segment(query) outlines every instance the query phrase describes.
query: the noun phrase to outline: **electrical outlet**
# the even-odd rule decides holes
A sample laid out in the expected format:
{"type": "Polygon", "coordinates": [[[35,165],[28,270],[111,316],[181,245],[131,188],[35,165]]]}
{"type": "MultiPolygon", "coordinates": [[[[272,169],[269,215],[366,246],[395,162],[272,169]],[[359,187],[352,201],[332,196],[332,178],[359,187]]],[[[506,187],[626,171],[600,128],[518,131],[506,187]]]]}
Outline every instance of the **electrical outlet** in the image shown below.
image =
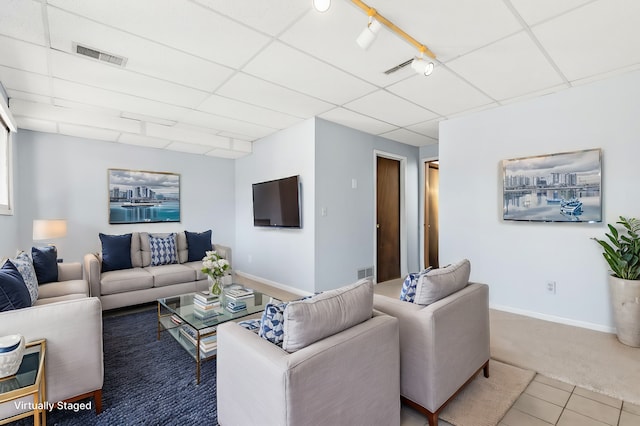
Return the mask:
{"type": "Polygon", "coordinates": [[[550,294],[556,294],[556,282],[554,281],[547,281],[546,285],[547,291],[550,294]]]}

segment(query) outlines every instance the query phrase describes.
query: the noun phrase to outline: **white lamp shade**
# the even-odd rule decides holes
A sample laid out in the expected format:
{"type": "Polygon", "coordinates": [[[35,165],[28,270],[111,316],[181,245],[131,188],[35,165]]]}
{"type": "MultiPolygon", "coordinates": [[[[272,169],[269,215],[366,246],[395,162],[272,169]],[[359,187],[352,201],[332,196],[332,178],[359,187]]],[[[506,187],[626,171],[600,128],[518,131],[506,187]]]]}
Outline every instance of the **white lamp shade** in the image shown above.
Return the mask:
{"type": "Polygon", "coordinates": [[[67,230],[67,224],[66,220],[59,219],[55,219],[51,220],[33,220],[33,241],[42,240],[47,240],[56,238],[60,238],[66,236],[67,230]]]}
{"type": "Polygon", "coordinates": [[[325,12],[330,8],[331,2],[330,0],[313,0],[313,5],[315,9],[319,12],[325,12]]]}
{"type": "Polygon", "coordinates": [[[427,76],[431,74],[434,70],[434,66],[433,62],[420,58],[414,58],[411,64],[412,69],[417,73],[423,75],[427,76]]]}
{"type": "Polygon", "coordinates": [[[356,41],[357,43],[362,49],[367,50],[371,45],[375,39],[378,32],[382,25],[376,19],[372,19],[368,25],[361,33],[358,37],[356,41]]]}

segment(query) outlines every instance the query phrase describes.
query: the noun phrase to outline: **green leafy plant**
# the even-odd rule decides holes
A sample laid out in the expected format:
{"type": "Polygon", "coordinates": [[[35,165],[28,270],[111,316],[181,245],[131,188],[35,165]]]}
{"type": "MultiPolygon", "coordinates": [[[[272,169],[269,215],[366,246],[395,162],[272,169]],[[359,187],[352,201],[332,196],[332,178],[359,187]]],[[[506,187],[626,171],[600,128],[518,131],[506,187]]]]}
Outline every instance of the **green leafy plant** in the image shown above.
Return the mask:
{"type": "Polygon", "coordinates": [[[603,249],[603,255],[610,267],[614,276],[623,279],[632,280],[636,280],[640,279],[640,235],[640,220],[636,218],[627,218],[620,216],[620,220],[616,222],[624,228],[621,233],[615,226],[608,224],[610,232],[605,234],[609,241],[592,238],[599,243],[603,249]]]}

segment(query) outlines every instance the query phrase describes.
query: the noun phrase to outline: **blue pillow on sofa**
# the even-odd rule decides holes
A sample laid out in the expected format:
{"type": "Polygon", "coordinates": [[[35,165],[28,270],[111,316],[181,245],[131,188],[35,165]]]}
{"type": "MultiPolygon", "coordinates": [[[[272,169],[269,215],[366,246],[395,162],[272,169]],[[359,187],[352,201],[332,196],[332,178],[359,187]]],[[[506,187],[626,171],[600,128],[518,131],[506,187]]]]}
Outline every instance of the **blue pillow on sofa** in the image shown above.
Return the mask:
{"type": "Polygon", "coordinates": [[[272,303],[267,303],[260,322],[260,327],[258,331],[259,336],[277,345],[282,345],[284,338],[284,311],[288,303],[282,303],[278,304],[272,303]]]}
{"type": "Polygon", "coordinates": [[[0,312],[23,308],[31,306],[31,297],[23,279],[20,273],[12,262],[8,261],[7,260],[0,270],[0,312]]]}
{"type": "Polygon", "coordinates": [[[400,295],[399,300],[413,303],[415,301],[416,289],[418,281],[421,276],[427,274],[433,267],[429,267],[421,272],[417,273],[409,273],[405,280],[404,280],[400,295]]]}
{"type": "Polygon", "coordinates": [[[48,246],[44,247],[32,247],[32,260],[38,282],[39,285],[51,282],[56,282],[58,279],[57,250],[55,246],[48,246]]]}
{"type": "Polygon", "coordinates": [[[102,272],[106,272],[116,270],[132,268],[131,255],[131,244],[132,234],[114,235],[99,234],[102,246],[102,272]]]}
{"type": "Polygon", "coordinates": [[[212,231],[210,230],[199,233],[190,232],[185,230],[185,234],[188,248],[188,262],[195,261],[201,261],[205,257],[206,251],[210,251],[213,250],[211,239],[212,239],[212,231]]]}

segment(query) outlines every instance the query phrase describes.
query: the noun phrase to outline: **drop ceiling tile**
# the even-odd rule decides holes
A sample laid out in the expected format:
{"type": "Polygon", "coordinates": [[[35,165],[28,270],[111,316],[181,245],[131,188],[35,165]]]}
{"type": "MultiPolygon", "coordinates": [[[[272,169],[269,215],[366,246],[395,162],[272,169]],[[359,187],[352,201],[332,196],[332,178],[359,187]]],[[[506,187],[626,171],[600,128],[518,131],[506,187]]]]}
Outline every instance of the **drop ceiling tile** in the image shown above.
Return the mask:
{"type": "Polygon", "coordinates": [[[44,47],[2,36],[0,36],[0,64],[9,67],[45,75],[48,74],[47,57],[47,49],[44,47]]]}
{"type": "Polygon", "coordinates": [[[151,137],[194,144],[211,147],[228,148],[230,143],[229,139],[217,136],[211,133],[204,131],[200,131],[190,128],[182,128],[175,126],[164,126],[152,123],[148,123],[146,126],[146,135],[151,137]]]}
{"type": "Polygon", "coordinates": [[[397,25],[421,43],[426,45],[435,53],[439,60],[445,62],[458,56],[476,49],[515,32],[521,29],[521,24],[505,4],[504,0],[431,0],[427,1],[405,0],[395,0],[380,7],[379,12],[397,25]]]}
{"type": "MultiPolygon", "coordinates": [[[[442,66],[437,66],[432,74],[426,77],[417,74],[407,79],[393,85],[388,88],[390,92],[409,100],[428,109],[436,114],[447,115],[491,103],[492,99],[487,96],[456,75],[442,66]]],[[[431,117],[426,117],[419,121],[425,121],[431,117]]]]}
{"type": "Polygon", "coordinates": [[[14,116],[17,123],[18,128],[48,133],[57,133],[57,124],[52,121],[38,119],[29,117],[21,116],[14,116]]]}
{"type": "Polygon", "coordinates": [[[148,115],[132,113],[128,112],[123,112],[120,114],[122,118],[126,118],[140,121],[145,122],[150,122],[162,125],[169,126],[175,125],[177,121],[168,120],[156,117],[148,116],[148,115]]]}
{"type": "Polygon", "coordinates": [[[532,28],[535,35],[569,81],[581,79],[640,63],[640,33],[638,25],[638,16],[640,16],[640,2],[632,0],[608,0],[594,2],[532,28]]]}
{"type": "Polygon", "coordinates": [[[273,133],[276,129],[263,126],[249,122],[219,116],[199,111],[188,111],[178,117],[178,121],[187,124],[215,130],[218,132],[224,131],[244,135],[245,139],[254,140],[269,134],[273,133]]]}
{"type": "Polygon", "coordinates": [[[274,42],[265,49],[245,66],[243,70],[250,74],[326,101],[338,104],[344,103],[356,97],[362,96],[375,90],[374,86],[311,56],[278,42],[274,42]]]}
{"type": "Polygon", "coordinates": [[[200,110],[225,117],[233,118],[241,120],[247,120],[257,124],[282,129],[289,127],[300,121],[300,117],[295,117],[288,114],[257,106],[225,97],[212,95],[196,108],[200,110]]]}
{"type": "Polygon", "coordinates": [[[10,90],[6,90],[9,99],[15,98],[23,100],[28,101],[43,103],[51,103],[51,99],[49,96],[45,96],[37,94],[25,92],[22,91],[9,89],[10,90]]]}
{"type": "Polygon", "coordinates": [[[280,0],[247,0],[239,1],[217,0],[195,0],[195,2],[206,6],[232,19],[243,23],[253,29],[273,35],[279,34],[293,22],[306,12],[311,11],[311,3],[304,1],[280,0]]]}
{"type": "Polygon", "coordinates": [[[243,152],[250,153],[252,152],[253,144],[250,142],[239,140],[234,140],[232,141],[231,142],[231,148],[235,151],[239,151],[243,152]]]}
{"type": "Polygon", "coordinates": [[[319,117],[328,121],[336,123],[371,134],[375,135],[397,129],[397,126],[354,112],[344,108],[339,107],[319,115],[319,117]]]}
{"type": "Polygon", "coordinates": [[[563,83],[563,79],[555,70],[527,33],[523,31],[451,61],[446,66],[493,98],[498,100],[507,99],[557,85],[563,83]]]}
{"type": "Polygon", "coordinates": [[[537,0],[533,2],[529,0],[510,0],[512,4],[520,15],[527,23],[529,25],[533,25],[542,21],[556,16],[581,6],[594,0],[565,0],[561,1],[553,0],[537,0]]]}
{"type": "Polygon", "coordinates": [[[311,97],[243,73],[239,73],[234,76],[216,92],[223,96],[239,100],[250,104],[260,106],[303,118],[308,118],[317,115],[334,107],[332,104],[311,97]]]}
{"type": "Polygon", "coordinates": [[[46,46],[46,42],[42,14],[42,6],[41,2],[20,0],[2,0],[2,13],[0,13],[0,34],[6,35],[43,46],[46,46]]]}
{"type": "Polygon", "coordinates": [[[529,93],[519,96],[500,101],[500,104],[503,105],[520,102],[526,100],[531,99],[550,94],[566,89],[570,86],[567,84],[561,84],[556,86],[545,88],[545,89],[529,93]]]}
{"type": "Polygon", "coordinates": [[[409,125],[424,121],[436,117],[435,114],[423,108],[384,90],[380,90],[371,94],[346,104],[345,108],[377,119],[400,127],[409,125]]]}
{"type": "MultiPolygon", "coordinates": [[[[217,134],[220,136],[226,137],[235,140],[240,140],[248,142],[251,142],[259,138],[254,137],[249,137],[249,136],[231,132],[223,131],[222,131],[217,134]]],[[[278,131],[275,129],[271,132],[274,133],[278,131]]],[[[263,136],[269,136],[267,135],[269,134],[265,135],[263,136]]]]}
{"type": "Polygon", "coordinates": [[[640,69],[640,63],[625,67],[619,68],[612,71],[608,71],[600,74],[584,78],[584,79],[575,80],[571,82],[571,86],[573,87],[590,83],[599,80],[611,78],[620,75],[632,72],[640,69]]]}
{"type": "Polygon", "coordinates": [[[43,75],[24,71],[20,71],[9,67],[0,66],[0,81],[7,90],[13,90],[36,94],[44,96],[50,96],[51,92],[49,78],[43,75]]]}
{"type": "Polygon", "coordinates": [[[216,88],[232,74],[232,69],[154,42],[86,19],[55,8],[49,8],[49,22],[52,48],[74,54],[73,43],[75,42],[88,47],[127,58],[125,69],[134,72],[206,91],[212,91],[216,88]]]}
{"type": "MultiPolygon", "coordinates": [[[[100,106],[90,105],[78,102],[66,100],[66,99],[53,98],[53,105],[66,108],[75,109],[81,111],[87,111],[97,113],[104,115],[116,117],[120,117],[120,111],[114,109],[101,107],[100,106]]],[[[127,117],[121,117],[124,118],[129,118],[127,117]]]]}
{"type": "Polygon", "coordinates": [[[178,142],[172,142],[164,148],[169,150],[182,152],[196,154],[203,154],[212,150],[211,146],[206,146],[188,143],[178,142]]]}
{"type": "Polygon", "coordinates": [[[305,16],[281,36],[281,40],[322,60],[376,85],[384,87],[397,81],[403,77],[395,73],[388,75],[383,72],[417,55],[417,50],[411,45],[383,26],[380,30],[375,40],[368,50],[363,50],[357,45],[356,40],[359,35],[367,26],[367,16],[359,9],[354,7],[350,2],[338,1],[332,3],[331,8],[325,13],[310,13],[305,16]]]}
{"type": "Polygon", "coordinates": [[[81,58],[81,57],[53,50],[51,55],[52,63],[52,72],[53,76],[61,79],[74,81],[83,84],[104,89],[118,93],[135,95],[144,98],[170,104],[187,107],[193,107],[203,101],[208,96],[205,92],[150,77],[140,75],[119,67],[95,60],[81,58]]]}
{"type": "Polygon", "coordinates": [[[439,136],[439,129],[440,119],[433,120],[427,121],[413,125],[407,127],[407,129],[431,138],[437,140],[438,140],[439,136]]]}
{"type": "Polygon", "coordinates": [[[60,123],[58,126],[60,135],[61,134],[89,139],[109,141],[115,142],[121,132],[110,130],[100,129],[93,127],[71,124],[60,123]]]}
{"type": "Polygon", "coordinates": [[[426,136],[415,133],[405,129],[399,129],[379,135],[383,137],[403,143],[415,146],[429,145],[437,142],[437,140],[426,136]]]}
{"type": "Polygon", "coordinates": [[[238,151],[218,149],[214,149],[204,154],[208,156],[229,159],[236,159],[244,157],[250,155],[250,153],[238,151]]]}
{"type": "Polygon", "coordinates": [[[262,49],[269,40],[267,36],[214,12],[207,8],[188,0],[112,0],[105,2],[78,0],[49,0],[49,4],[125,31],[224,65],[234,67],[242,65],[262,49]]]}
{"type": "Polygon", "coordinates": [[[141,146],[155,148],[163,148],[167,146],[170,142],[165,139],[161,139],[144,136],[137,135],[126,133],[122,133],[117,141],[120,143],[141,146]]]}

